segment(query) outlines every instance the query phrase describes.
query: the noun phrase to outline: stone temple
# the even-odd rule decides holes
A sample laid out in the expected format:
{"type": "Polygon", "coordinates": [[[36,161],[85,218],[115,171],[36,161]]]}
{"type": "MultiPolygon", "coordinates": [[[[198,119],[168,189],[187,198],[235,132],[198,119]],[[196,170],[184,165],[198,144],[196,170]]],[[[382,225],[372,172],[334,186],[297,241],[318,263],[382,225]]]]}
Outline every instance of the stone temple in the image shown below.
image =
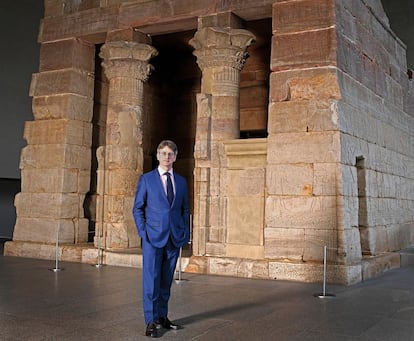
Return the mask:
{"type": "Polygon", "coordinates": [[[33,120],[25,123],[24,137],[27,143],[21,153],[21,192],[14,197],[17,217],[12,241],[5,243],[5,255],[49,259],[54,259],[56,251],[60,260],[140,267],[140,245],[132,215],[132,204],[137,181],[140,175],[156,166],[155,149],[161,139],[173,139],[180,148],[175,170],[186,177],[190,186],[192,241],[183,251],[182,266],[183,271],[252,278],[321,281],[326,260],[328,281],[346,284],[356,283],[399,265],[399,251],[414,243],[414,90],[407,66],[406,47],[390,27],[389,20],[379,0],[176,0],[162,1],[126,0],[44,0],[45,12],[39,28],[40,65],[31,82],[33,120]]]}

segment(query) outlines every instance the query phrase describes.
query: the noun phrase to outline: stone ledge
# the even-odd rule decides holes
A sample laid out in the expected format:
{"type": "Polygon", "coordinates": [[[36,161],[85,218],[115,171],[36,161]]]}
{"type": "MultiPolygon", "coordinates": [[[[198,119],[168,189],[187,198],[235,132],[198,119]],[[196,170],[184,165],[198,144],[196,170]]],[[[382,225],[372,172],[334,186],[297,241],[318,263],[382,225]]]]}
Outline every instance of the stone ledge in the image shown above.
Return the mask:
{"type": "Polygon", "coordinates": [[[399,252],[400,254],[401,267],[413,267],[414,265],[414,246],[411,246],[411,247],[404,249],[399,252]]]}
{"type": "MultiPolygon", "coordinates": [[[[4,244],[4,256],[10,256],[49,260],[56,260],[56,244],[47,244],[23,241],[9,241],[4,244]]],[[[98,252],[96,248],[93,244],[62,244],[58,246],[58,261],[86,263],[89,264],[98,264],[98,252]]],[[[142,268],[142,256],[140,250],[136,249],[108,250],[103,250],[101,254],[101,260],[100,264],[106,265],[132,267],[138,268],[142,268]]],[[[181,270],[184,271],[189,262],[189,257],[182,257],[181,259],[181,270]]],[[[177,262],[177,271],[179,270],[180,264],[177,262]]]]}
{"type": "Polygon", "coordinates": [[[362,268],[362,282],[372,278],[377,277],[389,270],[395,268],[400,268],[400,254],[397,252],[390,252],[379,255],[375,256],[363,257],[361,262],[362,268]]]}
{"type": "MultiPolygon", "coordinates": [[[[261,260],[204,256],[183,256],[177,266],[177,271],[185,272],[261,279],[294,281],[319,283],[323,282],[323,265],[318,263],[293,262],[280,260],[261,260]]],[[[391,269],[400,267],[400,253],[387,253],[373,257],[364,257],[360,263],[349,265],[327,265],[326,282],[332,284],[352,285],[378,276],[391,269]]],[[[4,246],[4,255],[30,258],[55,260],[56,254],[56,245],[19,241],[7,241],[4,246]]],[[[98,264],[98,255],[97,250],[92,244],[66,245],[59,245],[58,253],[60,261],[76,262],[92,264],[98,264]]],[[[103,250],[101,264],[106,265],[141,268],[142,256],[138,249],[128,249],[124,250],[103,250]]]]}

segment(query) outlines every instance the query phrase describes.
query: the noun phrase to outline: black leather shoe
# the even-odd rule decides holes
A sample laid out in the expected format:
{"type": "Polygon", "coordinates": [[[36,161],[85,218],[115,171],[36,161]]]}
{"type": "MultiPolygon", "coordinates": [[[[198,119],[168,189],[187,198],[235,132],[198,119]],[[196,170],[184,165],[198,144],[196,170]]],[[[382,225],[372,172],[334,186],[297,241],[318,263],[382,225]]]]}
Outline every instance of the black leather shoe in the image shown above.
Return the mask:
{"type": "Polygon", "coordinates": [[[173,323],[166,317],[165,318],[161,318],[156,322],[159,324],[165,329],[170,329],[177,330],[182,328],[181,326],[173,323]]]}
{"type": "Polygon", "coordinates": [[[147,324],[146,330],[146,334],[145,335],[153,338],[157,338],[158,336],[158,334],[157,327],[155,323],[151,322],[152,323],[147,324]]]}

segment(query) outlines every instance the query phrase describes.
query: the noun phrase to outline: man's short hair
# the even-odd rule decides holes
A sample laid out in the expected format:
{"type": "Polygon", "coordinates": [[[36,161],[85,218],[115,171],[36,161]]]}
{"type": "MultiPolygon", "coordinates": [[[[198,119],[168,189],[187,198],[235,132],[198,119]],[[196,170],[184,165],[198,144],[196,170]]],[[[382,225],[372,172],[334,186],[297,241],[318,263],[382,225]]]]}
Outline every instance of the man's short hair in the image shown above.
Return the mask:
{"type": "Polygon", "coordinates": [[[178,150],[177,146],[173,141],[169,140],[164,140],[160,142],[157,148],[157,152],[167,146],[173,151],[176,156],[178,154],[178,150]]]}

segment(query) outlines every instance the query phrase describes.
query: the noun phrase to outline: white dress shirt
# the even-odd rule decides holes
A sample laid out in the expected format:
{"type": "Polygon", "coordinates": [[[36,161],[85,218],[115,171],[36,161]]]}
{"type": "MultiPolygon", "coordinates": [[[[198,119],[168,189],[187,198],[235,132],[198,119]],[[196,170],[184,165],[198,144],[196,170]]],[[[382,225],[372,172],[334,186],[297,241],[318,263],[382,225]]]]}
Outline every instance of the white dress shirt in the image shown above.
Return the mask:
{"type": "MultiPolygon", "coordinates": [[[[167,175],[165,175],[166,171],[159,166],[158,169],[159,175],[160,173],[160,178],[162,182],[164,189],[164,190],[167,195],[167,175]]],[[[171,168],[171,170],[167,172],[170,173],[172,183],[173,187],[174,194],[175,196],[175,183],[174,178],[173,171],[171,168]]]]}

